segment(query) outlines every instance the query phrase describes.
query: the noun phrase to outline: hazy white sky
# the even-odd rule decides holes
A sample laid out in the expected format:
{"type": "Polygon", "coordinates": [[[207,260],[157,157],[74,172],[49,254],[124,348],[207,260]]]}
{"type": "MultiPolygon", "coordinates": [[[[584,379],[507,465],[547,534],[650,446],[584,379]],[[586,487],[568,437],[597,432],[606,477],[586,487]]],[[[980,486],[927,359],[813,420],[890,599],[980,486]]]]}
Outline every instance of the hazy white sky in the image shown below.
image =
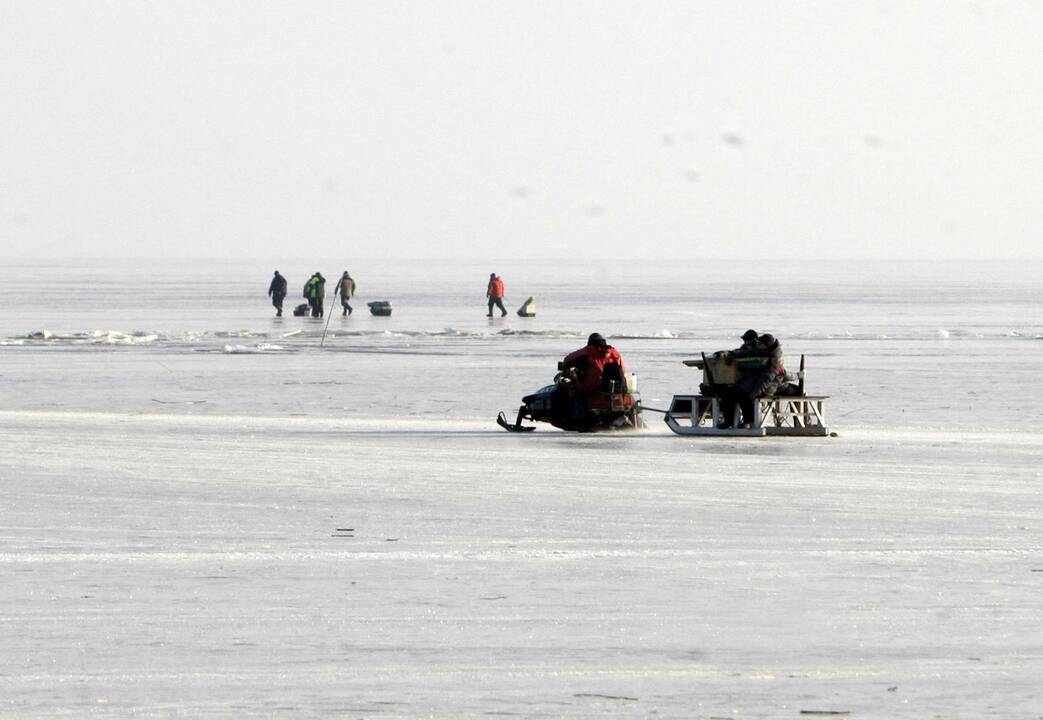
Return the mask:
{"type": "Polygon", "coordinates": [[[1043,257],[1043,6],[1038,2],[487,2],[69,1],[1,0],[0,16],[0,255],[295,256],[307,255],[482,256],[623,254],[628,256],[1043,257]]]}

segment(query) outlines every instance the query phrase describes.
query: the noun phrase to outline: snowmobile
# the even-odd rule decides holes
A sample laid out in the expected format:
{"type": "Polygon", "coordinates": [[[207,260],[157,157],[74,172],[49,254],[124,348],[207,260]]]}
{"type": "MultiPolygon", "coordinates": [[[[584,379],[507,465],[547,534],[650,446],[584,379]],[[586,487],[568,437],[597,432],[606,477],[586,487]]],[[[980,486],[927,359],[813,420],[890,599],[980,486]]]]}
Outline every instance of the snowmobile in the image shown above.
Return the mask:
{"type": "Polygon", "coordinates": [[[640,396],[637,390],[636,376],[631,373],[624,377],[619,372],[616,378],[606,377],[601,390],[590,392],[579,392],[575,368],[564,368],[559,362],[559,372],[555,377],[554,384],[544,386],[532,394],[523,397],[515,422],[509,423],[504,413],[500,411],[496,422],[506,430],[513,432],[533,431],[536,427],[523,425],[521,421],[545,422],[565,431],[587,432],[632,429],[644,427],[641,412],[640,396]]]}

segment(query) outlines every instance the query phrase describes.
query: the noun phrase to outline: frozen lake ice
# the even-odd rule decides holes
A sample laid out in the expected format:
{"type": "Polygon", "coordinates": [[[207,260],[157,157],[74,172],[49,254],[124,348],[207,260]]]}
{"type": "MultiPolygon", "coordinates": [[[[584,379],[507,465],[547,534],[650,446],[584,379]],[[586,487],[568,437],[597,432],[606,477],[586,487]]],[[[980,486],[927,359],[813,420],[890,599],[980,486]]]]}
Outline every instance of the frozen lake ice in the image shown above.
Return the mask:
{"type": "MultiPolygon", "coordinates": [[[[395,300],[393,318],[330,318],[331,337],[319,348],[320,322],[267,316],[267,266],[236,274],[201,263],[188,268],[50,267],[57,296],[82,298],[76,308],[34,306],[0,320],[0,477],[5,497],[0,509],[0,715],[15,717],[556,717],[773,718],[837,711],[864,718],[1039,718],[1042,714],[1043,446],[1033,394],[1043,353],[1038,267],[955,266],[925,282],[916,268],[834,267],[827,281],[785,280],[732,301],[739,278],[723,266],[701,283],[686,269],[521,265],[506,276],[509,307],[537,295],[537,321],[484,319],[482,264],[433,274],[423,265],[350,267],[366,298],[395,300]],[[660,407],[698,381],[679,359],[729,345],[750,325],[780,335],[791,361],[806,352],[814,389],[832,395],[833,439],[712,440],[674,437],[652,414],[648,431],[624,436],[502,433],[491,419],[550,378],[556,360],[594,330],[606,333],[640,377],[646,404],[660,407]],[[983,380],[978,372],[996,362],[1003,368],[983,380]]],[[[15,308],[35,268],[15,265],[0,270],[0,303],[15,308]]]]}

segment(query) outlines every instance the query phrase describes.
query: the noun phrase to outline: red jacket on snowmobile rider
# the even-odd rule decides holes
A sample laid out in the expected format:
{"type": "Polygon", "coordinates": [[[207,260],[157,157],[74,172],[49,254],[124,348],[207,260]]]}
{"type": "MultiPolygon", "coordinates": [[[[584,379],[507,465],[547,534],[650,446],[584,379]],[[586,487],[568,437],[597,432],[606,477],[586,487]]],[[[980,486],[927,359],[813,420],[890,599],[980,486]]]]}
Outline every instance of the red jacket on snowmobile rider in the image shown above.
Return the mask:
{"type": "Polygon", "coordinates": [[[615,348],[607,344],[606,340],[599,333],[593,333],[589,338],[586,346],[567,355],[562,362],[562,368],[576,367],[578,371],[577,389],[589,393],[602,389],[603,378],[606,366],[614,363],[618,365],[620,373],[620,378],[625,378],[626,371],[620,354],[615,348]]]}

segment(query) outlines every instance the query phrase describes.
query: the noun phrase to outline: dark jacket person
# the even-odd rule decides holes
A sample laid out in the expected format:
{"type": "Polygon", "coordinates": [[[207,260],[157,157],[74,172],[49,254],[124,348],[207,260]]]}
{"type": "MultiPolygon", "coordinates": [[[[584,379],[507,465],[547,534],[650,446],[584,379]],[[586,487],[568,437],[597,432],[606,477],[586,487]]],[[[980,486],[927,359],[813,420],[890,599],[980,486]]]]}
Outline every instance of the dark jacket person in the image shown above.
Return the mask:
{"type": "Polygon", "coordinates": [[[733,427],[736,404],[741,407],[744,426],[751,426],[754,418],[754,403],[757,398],[772,395],[785,380],[785,372],[782,346],[772,334],[763,334],[752,344],[747,343],[742,347],[727,354],[733,358],[759,357],[767,360],[765,366],[750,374],[726,391],[722,397],[722,410],[724,427],[733,427]]]}
{"type": "Polygon", "coordinates": [[[282,307],[283,301],[287,293],[287,279],[276,270],[268,290],[268,294],[272,299],[272,303],[277,311],[276,316],[282,316],[282,307]]]}

